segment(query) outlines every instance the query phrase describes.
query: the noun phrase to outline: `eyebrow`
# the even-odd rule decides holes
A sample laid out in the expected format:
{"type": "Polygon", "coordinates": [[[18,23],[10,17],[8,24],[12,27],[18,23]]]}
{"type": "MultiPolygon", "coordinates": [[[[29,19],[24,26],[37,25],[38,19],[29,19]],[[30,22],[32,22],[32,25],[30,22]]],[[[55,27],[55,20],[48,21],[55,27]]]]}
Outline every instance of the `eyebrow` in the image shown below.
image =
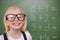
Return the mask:
{"type": "Polygon", "coordinates": [[[22,15],[26,16],[26,14],[8,14],[5,16],[12,15],[22,15]]]}
{"type": "Polygon", "coordinates": [[[26,15],[22,13],[23,14],[5,14],[8,15],[26,15]]]}

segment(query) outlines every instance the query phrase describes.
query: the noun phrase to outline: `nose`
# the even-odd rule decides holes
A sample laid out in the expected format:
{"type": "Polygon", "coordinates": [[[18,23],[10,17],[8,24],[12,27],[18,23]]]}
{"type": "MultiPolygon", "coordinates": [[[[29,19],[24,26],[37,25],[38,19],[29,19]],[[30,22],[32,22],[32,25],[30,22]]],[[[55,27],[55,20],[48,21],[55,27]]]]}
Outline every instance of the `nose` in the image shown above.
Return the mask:
{"type": "Polygon", "coordinates": [[[15,20],[16,21],[19,19],[16,17],[15,20]]]}

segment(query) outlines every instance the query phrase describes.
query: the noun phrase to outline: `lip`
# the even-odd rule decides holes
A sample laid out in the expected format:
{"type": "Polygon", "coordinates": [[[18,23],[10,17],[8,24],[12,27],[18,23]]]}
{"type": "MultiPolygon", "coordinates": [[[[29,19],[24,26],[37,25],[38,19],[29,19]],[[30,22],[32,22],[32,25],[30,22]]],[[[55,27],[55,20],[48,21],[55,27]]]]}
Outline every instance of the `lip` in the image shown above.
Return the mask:
{"type": "Polygon", "coordinates": [[[12,23],[12,25],[17,26],[18,26],[22,23],[12,23]]]}

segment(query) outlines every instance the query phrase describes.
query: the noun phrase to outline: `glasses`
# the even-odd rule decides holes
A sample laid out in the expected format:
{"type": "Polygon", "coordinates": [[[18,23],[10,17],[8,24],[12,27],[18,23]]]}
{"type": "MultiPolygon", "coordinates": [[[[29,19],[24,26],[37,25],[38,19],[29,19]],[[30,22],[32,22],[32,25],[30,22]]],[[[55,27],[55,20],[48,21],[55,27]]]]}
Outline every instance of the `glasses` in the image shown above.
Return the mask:
{"type": "Polygon", "coordinates": [[[15,20],[16,18],[16,16],[18,20],[21,21],[25,20],[25,16],[27,15],[24,14],[10,14],[6,15],[6,20],[11,21],[11,22],[15,20]]]}

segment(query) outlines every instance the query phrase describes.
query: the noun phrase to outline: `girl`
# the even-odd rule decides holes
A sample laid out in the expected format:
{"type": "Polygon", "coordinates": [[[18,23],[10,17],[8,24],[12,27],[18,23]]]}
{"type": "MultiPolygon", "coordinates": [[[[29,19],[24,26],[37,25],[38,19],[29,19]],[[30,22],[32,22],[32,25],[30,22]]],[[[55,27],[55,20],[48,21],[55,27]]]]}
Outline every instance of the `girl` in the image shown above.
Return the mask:
{"type": "Polygon", "coordinates": [[[4,16],[4,22],[6,30],[6,32],[2,35],[0,35],[0,40],[32,40],[32,38],[29,32],[26,30],[27,22],[26,16],[21,8],[14,6],[10,7],[9,7],[4,16]]]}

